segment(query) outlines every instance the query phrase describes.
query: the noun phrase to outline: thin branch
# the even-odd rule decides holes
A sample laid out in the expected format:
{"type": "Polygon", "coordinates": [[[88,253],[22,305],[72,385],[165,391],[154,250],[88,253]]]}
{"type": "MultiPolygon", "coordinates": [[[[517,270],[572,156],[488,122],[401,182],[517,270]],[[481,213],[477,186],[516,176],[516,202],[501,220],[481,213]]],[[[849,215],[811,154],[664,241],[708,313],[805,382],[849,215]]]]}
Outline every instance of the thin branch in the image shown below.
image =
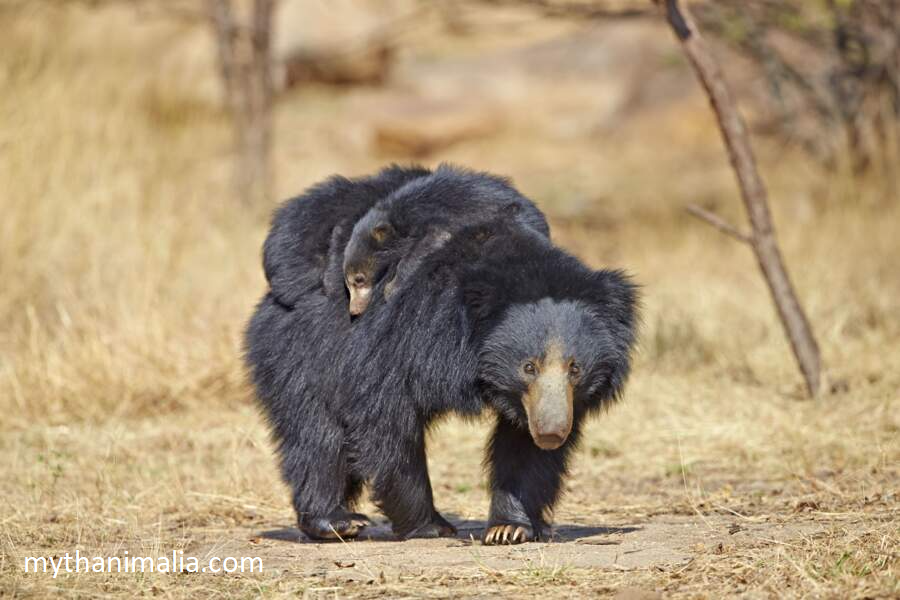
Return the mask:
{"type": "Polygon", "coordinates": [[[706,222],[723,233],[737,240],[746,244],[752,245],[753,241],[751,236],[743,232],[714,213],[703,208],[695,204],[691,204],[686,207],[687,212],[696,217],[706,222]]]}
{"type": "Polygon", "coordinates": [[[710,51],[689,12],[679,0],[656,0],[664,5],[667,19],[708,97],[714,113],[734,171],[752,230],[751,245],[804,379],[810,396],[815,397],[819,391],[822,379],[822,370],[819,348],[810,324],[795,292],[779,249],[768,203],[767,190],[757,168],[745,122],[740,114],[719,66],[710,51]]]}
{"type": "Polygon", "coordinates": [[[484,4],[498,6],[526,6],[540,10],[545,16],[552,17],[607,20],[618,19],[630,19],[646,17],[652,15],[652,10],[648,8],[633,7],[613,8],[597,2],[589,3],[573,1],[533,0],[482,0],[484,4]]]}

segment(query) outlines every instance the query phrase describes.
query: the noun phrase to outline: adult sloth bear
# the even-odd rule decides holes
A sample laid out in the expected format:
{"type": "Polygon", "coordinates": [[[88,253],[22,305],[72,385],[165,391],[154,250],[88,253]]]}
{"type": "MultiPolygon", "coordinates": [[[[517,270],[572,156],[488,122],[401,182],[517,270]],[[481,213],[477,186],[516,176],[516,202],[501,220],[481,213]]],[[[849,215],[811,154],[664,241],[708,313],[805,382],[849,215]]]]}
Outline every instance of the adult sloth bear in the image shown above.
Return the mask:
{"type": "Polygon", "coordinates": [[[346,317],[346,305],[320,291],[301,294],[292,310],[268,293],[258,306],[247,331],[247,357],[260,398],[278,441],[283,473],[292,490],[300,528],[311,538],[355,537],[369,522],[366,516],[351,511],[364,481],[370,484],[374,501],[389,518],[398,537],[450,535],[456,530],[435,510],[425,457],[425,434],[429,425],[447,412],[474,416],[490,408],[497,416],[488,452],[492,499],[484,543],[517,543],[545,537],[549,532],[548,520],[560,492],[568,456],[577,443],[584,418],[620,394],[628,374],[635,327],[635,289],[619,271],[592,271],[533,231],[508,220],[467,227],[423,259],[388,300],[376,292],[367,311],[352,324],[346,317]]]}

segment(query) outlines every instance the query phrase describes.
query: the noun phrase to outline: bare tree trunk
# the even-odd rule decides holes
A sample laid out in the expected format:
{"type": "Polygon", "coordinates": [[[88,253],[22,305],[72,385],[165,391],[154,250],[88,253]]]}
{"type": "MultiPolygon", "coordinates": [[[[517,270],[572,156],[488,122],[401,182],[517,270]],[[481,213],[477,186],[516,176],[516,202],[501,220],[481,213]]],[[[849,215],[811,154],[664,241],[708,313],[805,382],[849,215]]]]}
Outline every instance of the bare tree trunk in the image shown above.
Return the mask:
{"type": "Polygon", "coordinates": [[[244,25],[236,15],[232,0],[208,0],[208,12],[216,35],[218,62],[227,106],[233,122],[237,158],[235,166],[235,184],[239,197],[248,204],[268,198],[271,192],[272,178],[270,163],[272,128],[271,29],[274,0],[254,0],[251,15],[244,25]]]}
{"type": "MultiPolygon", "coordinates": [[[[768,205],[766,188],[757,170],[746,127],[719,69],[690,15],[681,5],[680,0],[664,0],[668,20],[707,94],[718,121],[731,163],[737,177],[744,205],[749,217],[752,232],[748,241],[753,250],[769,289],[805,381],[808,392],[813,398],[818,394],[821,382],[821,369],[819,348],[805,313],[797,298],[783,261],[777,242],[768,205]]],[[[715,225],[722,230],[722,221],[715,225]]],[[[739,230],[728,225],[735,233],[739,230]]]]}

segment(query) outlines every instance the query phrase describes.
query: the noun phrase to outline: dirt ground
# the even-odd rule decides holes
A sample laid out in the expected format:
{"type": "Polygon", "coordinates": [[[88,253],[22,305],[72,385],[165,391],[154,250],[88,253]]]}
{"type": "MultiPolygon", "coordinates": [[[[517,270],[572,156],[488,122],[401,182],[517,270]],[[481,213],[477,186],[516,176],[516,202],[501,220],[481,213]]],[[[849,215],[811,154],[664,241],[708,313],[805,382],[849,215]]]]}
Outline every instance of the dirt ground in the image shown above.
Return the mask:
{"type": "Polygon", "coordinates": [[[254,554],[263,558],[265,564],[277,570],[299,571],[302,575],[316,575],[328,579],[369,581],[375,577],[434,576],[456,575],[471,576],[484,572],[500,572],[532,567],[547,568],[592,568],[624,571],[654,569],[661,571],[677,570],[689,564],[700,549],[710,548],[722,551],[726,543],[742,545],[749,542],[763,540],[773,543],[786,543],[822,532],[822,527],[813,522],[785,524],[747,521],[743,526],[731,519],[714,516],[701,519],[675,515],[667,517],[651,517],[617,526],[557,524],[552,542],[506,547],[485,547],[478,543],[485,521],[451,519],[460,531],[456,539],[436,539],[410,540],[397,544],[387,524],[376,526],[355,542],[331,544],[309,543],[296,528],[255,531],[231,532],[247,538],[236,540],[234,547],[217,539],[208,547],[229,555],[245,549],[247,540],[254,544],[254,554]]]}
{"type": "Polygon", "coordinates": [[[828,410],[747,386],[726,385],[747,403],[734,411],[711,396],[675,386],[668,399],[656,385],[673,386],[677,379],[645,372],[626,402],[590,426],[560,504],[552,541],[511,547],[483,547],[477,540],[489,502],[478,462],[487,426],[450,421],[431,437],[429,460],[437,506],[460,530],[457,539],[393,541],[388,524],[368,505],[361,507],[377,521],[357,542],[309,543],[295,530],[288,495],[278,476],[264,426],[252,406],[238,406],[210,413],[192,410],[141,419],[111,419],[106,424],[36,425],[3,435],[5,495],[2,579],[6,595],[29,597],[59,592],[76,597],[106,595],[195,596],[296,596],[332,598],[426,597],[485,597],[500,593],[529,598],[629,594],[621,597],[891,597],[897,592],[898,472],[894,446],[896,420],[889,394],[865,410],[871,418],[852,420],[860,408],[828,410]],[[77,550],[92,556],[161,556],[178,550],[205,563],[209,557],[259,557],[264,572],[214,575],[208,573],[78,574],[23,573],[26,556],[58,556],[77,550]]]}
{"type": "MultiPolygon", "coordinates": [[[[394,72],[385,85],[341,88],[311,85],[279,95],[275,117],[276,197],[264,206],[245,207],[231,194],[230,125],[217,96],[213,46],[203,25],[116,3],[23,3],[0,9],[0,406],[0,597],[69,597],[542,598],[897,598],[900,594],[900,216],[895,173],[876,171],[857,178],[838,165],[825,171],[790,146],[754,136],[787,264],[819,338],[833,390],[814,401],[804,398],[801,379],[748,249],[684,214],[687,203],[699,203],[741,224],[740,202],[714,123],[667,30],[646,18],[598,25],[541,19],[528,11],[466,9],[452,28],[427,10],[404,30],[394,72]],[[391,161],[450,161],[507,175],[549,215],[554,241],[592,265],[626,268],[643,287],[641,345],[624,399],[588,425],[555,517],[555,539],[516,547],[485,547],[476,542],[490,504],[480,461],[489,423],[448,420],[429,438],[429,466],[438,509],[460,528],[458,539],[392,541],[385,520],[367,503],[361,508],[378,522],[360,541],[322,544],[300,540],[266,429],[247,384],[240,351],[243,326],[265,286],[259,258],[270,212],[278,201],[333,173],[360,175],[391,161]],[[263,573],[25,573],[27,556],[59,557],[76,551],[90,555],[260,557],[263,573]]],[[[726,71],[740,93],[754,83],[753,76],[729,62],[726,71]]]]}

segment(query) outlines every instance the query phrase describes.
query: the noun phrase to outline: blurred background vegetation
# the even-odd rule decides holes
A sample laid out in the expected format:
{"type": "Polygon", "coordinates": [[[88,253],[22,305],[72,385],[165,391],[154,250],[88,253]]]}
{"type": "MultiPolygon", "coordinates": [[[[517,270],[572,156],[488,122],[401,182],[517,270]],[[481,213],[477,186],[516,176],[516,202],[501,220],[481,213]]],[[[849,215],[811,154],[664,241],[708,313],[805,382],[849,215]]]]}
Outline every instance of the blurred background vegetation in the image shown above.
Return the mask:
{"type": "MultiPolygon", "coordinates": [[[[803,402],[802,383],[750,251],[684,213],[692,202],[744,224],[738,192],[709,106],[656,6],[644,1],[552,0],[427,2],[414,0],[283,0],[271,4],[262,42],[253,20],[262,2],[229,3],[230,21],[213,18],[223,2],[7,1],[0,4],[0,416],[4,462],[4,552],[81,540],[92,544],[123,535],[118,519],[137,537],[157,529],[134,510],[188,522],[244,523],[204,496],[186,496],[191,490],[249,498],[272,509],[265,518],[288,520],[289,511],[241,365],[241,330],[265,287],[259,256],[271,212],[277,203],[330,174],[361,175],[390,162],[453,163],[507,175],[549,215],[555,241],[594,266],[625,267],[645,289],[642,346],[626,401],[586,435],[592,462],[603,463],[603,480],[584,459],[575,469],[571,506],[604,506],[639,495],[663,511],[688,481],[729,480],[788,480],[802,492],[808,477],[827,480],[815,502],[837,513],[896,489],[900,334],[900,205],[898,201],[900,5],[896,0],[690,1],[748,121],[786,259],[831,371],[847,385],[819,402],[803,402]],[[51,474],[33,458],[63,456],[51,474]],[[223,49],[223,31],[234,47],[223,49]]],[[[436,444],[435,478],[451,482],[437,494],[460,513],[483,511],[484,496],[456,469],[459,446],[436,444]]],[[[896,589],[896,562],[873,552],[854,556],[862,569],[814,575],[868,591],[896,589]]],[[[798,565],[865,546],[836,534],[826,547],[811,546],[798,565]]],[[[810,583],[790,567],[780,575],[806,590],[810,583]]],[[[471,443],[472,469],[477,469],[477,435],[457,434],[471,443]]]]}
{"type": "MultiPolygon", "coordinates": [[[[0,349],[8,398],[29,414],[32,395],[53,406],[74,404],[91,414],[148,403],[180,404],[186,389],[211,397],[243,396],[237,350],[243,321],[263,286],[257,257],[269,214],[276,203],[329,174],[365,174],[388,162],[453,162],[508,175],[550,215],[558,240],[591,262],[629,267],[648,288],[646,356],[685,363],[685,369],[712,363],[766,380],[773,376],[764,361],[785,351],[776,334],[769,340],[772,314],[744,250],[714,237],[682,214],[685,204],[697,203],[741,223],[740,204],[711,115],[677,46],[651,3],[638,2],[489,1],[426,3],[413,0],[182,3],[100,0],[91,2],[8,2],[3,5],[2,76],[3,151],[0,166],[4,202],[0,349]],[[214,17],[221,6],[229,7],[225,30],[214,17]],[[252,78],[261,63],[266,70],[261,85],[252,78]],[[230,59],[223,52],[223,35],[232,46],[230,59]]],[[[823,336],[874,326],[895,331],[896,323],[879,321],[896,303],[894,267],[867,228],[890,227],[897,203],[898,67],[897,2],[724,2],[691,3],[748,115],[794,276],[823,336]],[[867,258],[846,253],[855,243],[867,258]]],[[[824,354],[840,354],[847,344],[832,342],[824,354]]]]}

